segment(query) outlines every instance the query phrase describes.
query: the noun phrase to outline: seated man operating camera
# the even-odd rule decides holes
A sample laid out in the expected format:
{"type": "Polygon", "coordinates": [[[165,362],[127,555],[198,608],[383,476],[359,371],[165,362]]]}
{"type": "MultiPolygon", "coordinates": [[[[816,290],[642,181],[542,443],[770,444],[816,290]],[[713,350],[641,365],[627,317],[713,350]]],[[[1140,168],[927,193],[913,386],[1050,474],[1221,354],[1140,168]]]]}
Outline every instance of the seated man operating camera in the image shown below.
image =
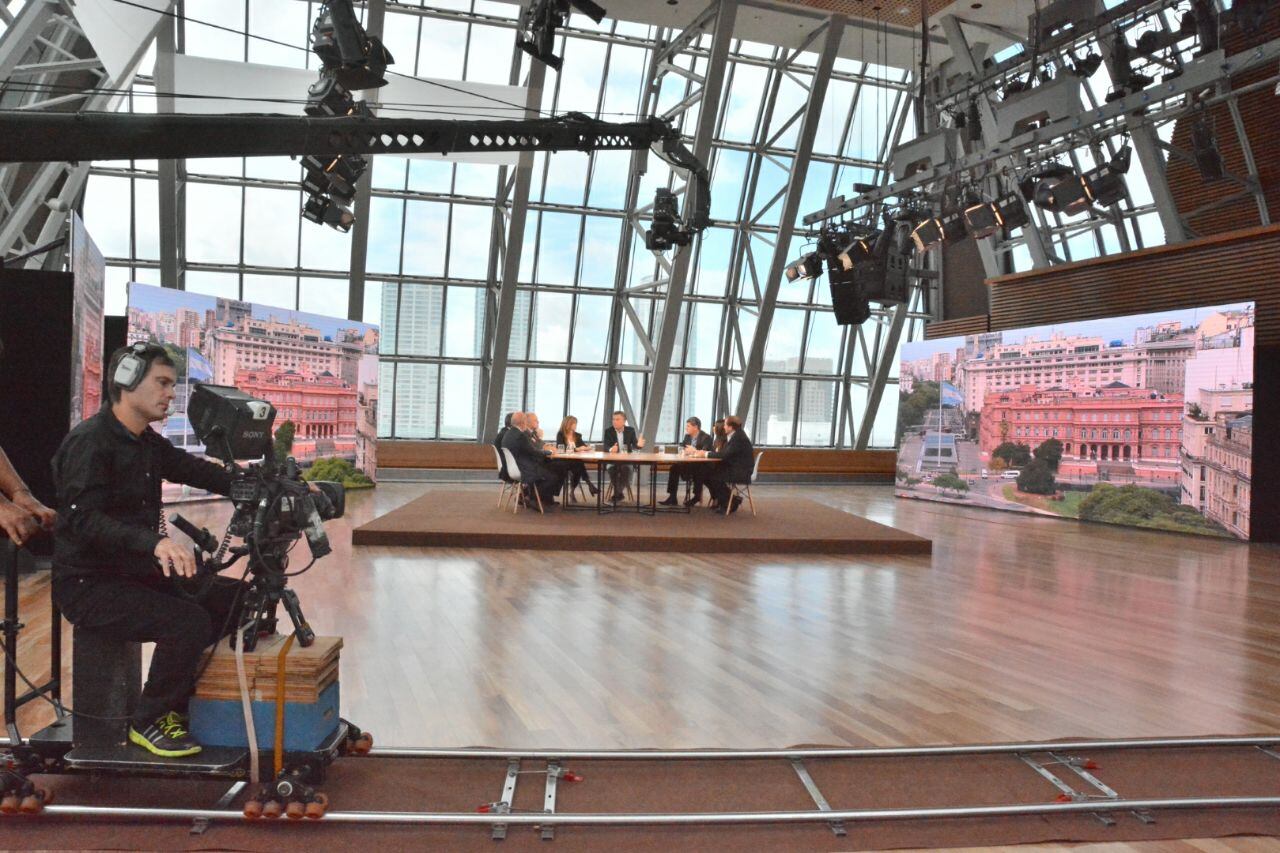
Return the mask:
{"type": "Polygon", "coordinates": [[[52,462],[59,503],[53,571],[53,599],[73,625],[121,640],[156,643],[147,681],[129,727],[129,741],[161,757],[194,755],[202,749],[186,730],[186,711],[203,649],[240,624],[234,616],[243,600],[244,584],[234,579],[215,577],[197,598],[185,580],[194,577],[197,567],[192,547],[169,538],[162,514],[161,480],[186,484],[225,495],[231,490],[231,475],[223,467],[181,451],[147,425],[165,418],[175,394],[176,366],[160,345],[139,343],[116,351],[109,364],[109,405],[70,431],[52,462]]]}

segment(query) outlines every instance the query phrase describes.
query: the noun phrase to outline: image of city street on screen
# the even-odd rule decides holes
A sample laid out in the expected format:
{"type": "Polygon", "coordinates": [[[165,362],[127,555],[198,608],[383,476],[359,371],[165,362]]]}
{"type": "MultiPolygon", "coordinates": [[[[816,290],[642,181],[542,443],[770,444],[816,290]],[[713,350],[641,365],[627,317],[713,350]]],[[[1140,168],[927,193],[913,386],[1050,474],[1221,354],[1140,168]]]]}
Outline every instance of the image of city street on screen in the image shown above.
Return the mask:
{"type": "MultiPolygon", "coordinates": [[[[177,364],[178,394],[169,416],[158,428],[174,445],[199,454],[205,450],[190,428],[185,411],[192,386],[200,382],[234,386],[255,397],[269,401],[276,407],[275,448],[277,457],[293,456],[303,468],[324,465],[322,479],[342,479],[350,486],[371,484],[376,468],[379,328],[375,325],[236,300],[132,283],[128,293],[128,342],[147,341],[162,344],[177,364]]],[[[190,488],[166,486],[166,500],[193,496],[190,488]]]]}
{"type": "Polygon", "coordinates": [[[1253,424],[1254,304],[1242,303],[907,343],[902,347],[896,494],[903,497],[1222,537],[1249,538],[1253,424]]]}

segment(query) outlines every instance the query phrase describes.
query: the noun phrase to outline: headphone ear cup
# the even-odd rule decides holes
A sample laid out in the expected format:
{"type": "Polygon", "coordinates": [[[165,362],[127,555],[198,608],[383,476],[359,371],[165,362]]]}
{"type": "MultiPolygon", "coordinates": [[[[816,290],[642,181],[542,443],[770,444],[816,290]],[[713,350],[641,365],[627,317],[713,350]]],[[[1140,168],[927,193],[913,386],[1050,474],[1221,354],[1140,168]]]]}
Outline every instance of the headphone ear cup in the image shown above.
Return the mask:
{"type": "Polygon", "coordinates": [[[123,390],[131,391],[135,389],[143,372],[145,362],[135,354],[129,353],[121,359],[111,380],[123,390]]]}

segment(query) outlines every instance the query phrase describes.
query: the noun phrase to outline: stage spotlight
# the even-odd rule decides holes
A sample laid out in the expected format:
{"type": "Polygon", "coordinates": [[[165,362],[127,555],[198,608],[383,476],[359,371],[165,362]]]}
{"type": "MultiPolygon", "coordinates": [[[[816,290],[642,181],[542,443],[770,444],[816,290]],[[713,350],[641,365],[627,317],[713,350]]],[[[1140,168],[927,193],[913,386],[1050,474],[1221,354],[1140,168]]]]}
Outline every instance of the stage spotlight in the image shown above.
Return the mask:
{"type": "Polygon", "coordinates": [[[1095,52],[1089,52],[1083,57],[1079,58],[1073,57],[1073,63],[1072,70],[1075,75],[1082,78],[1091,78],[1101,65],[1103,60],[1101,55],[1095,52]]]}
{"type": "Polygon", "coordinates": [[[1027,225],[1030,221],[1028,213],[1024,205],[1015,194],[1009,194],[1002,197],[995,202],[995,207],[999,217],[1001,225],[1007,233],[1027,225]]]}
{"type": "Polygon", "coordinates": [[[318,224],[325,224],[341,232],[345,233],[349,231],[355,220],[354,214],[333,200],[322,196],[311,196],[305,204],[302,213],[303,217],[318,224]]]}
{"type": "Polygon", "coordinates": [[[1217,144],[1214,128],[1207,115],[1201,114],[1192,127],[1192,144],[1194,160],[1203,180],[1208,181],[1216,181],[1225,178],[1225,167],[1221,152],[1217,144]]]}
{"type": "Polygon", "coordinates": [[[874,232],[873,234],[857,238],[847,245],[837,256],[836,260],[844,270],[851,270],[859,263],[871,258],[871,248],[880,232],[874,232]]]}
{"type": "Polygon", "coordinates": [[[1084,176],[1083,183],[1090,203],[1105,206],[1111,206],[1123,200],[1126,194],[1126,184],[1123,175],[1130,169],[1132,149],[1129,145],[1124,145],[1108,163],[1091,171],[1084,176]]]}
{"type": "Polygon", "coordinates": [[[303,188],[314,194],[327,194],[343,202],[350,202],[354,197],[356,183],[367,169],[367,161],[359,155],[346,155],[334,158],[319,158],[309,155],[303,158],[302,164],[306,172],[303,181],[303,188]]]}
{"type": "Polygon", "coordinates": [[[355,101],[350,92],[337,81],[336,76],[322,72],[322,76],[308,88],[308,102],[304,110],[307,114],[315,117],[344,116],[352,113],[355,108],[355,101]]]}
{"type": "Polygon", "coordinates": [[[1001,224],[996,206],[990,202],[980,202],[966,207],[964,214],[966,225],[971,235],[976,239],[983,239],[996,233],[1000,229],[1001,224]]]}
{"type": "Polygon", "coordinates": [[[806,279],[816,278],[821,275],[822,269],[821,258],[816,252],[805,255],[801,260],[799,265],[800,277],[806,279]]]}
{"type": "Polygon", "coordinates": [[[348,90],[362,90],[384,86],[387,82],[383,76],[387,66],[395,62],[378,37],[368,36],[355,14],[351,0],[331,0],[322,5],[313,25],[312,34],[312,50],[321,60],[326,70],[330,71],[338,82],[348,90]]]}
{"type": "Polygon", "coordinates": [[[596,23],[600,23],[607,11],[590,0],[531,0],[528,5],[522,8],[517,25],[517,47],[557,71],[561,70],[563,58],[554,53],[557,30],[566,24],[570,15],[571,7],[586,15],[596,23]]]}
{"type": "Polygon", "coordinates": [[[1061,164],[1054,163],[1040,169],[1019,183],[1024,193],[1031,187],[1030,199],[1043,209],[1070,215],[1080,212],[1088,207],[1089,202],[1082,178],[1075,170],[1061,164]]]}
{"type": "Polygon", "coordinates": [[[922,220],[911,232],[911,238],[918,250],[923,251],[943,241],[944,235],[942,224],[939,218],[931,216],[922,220]]]}

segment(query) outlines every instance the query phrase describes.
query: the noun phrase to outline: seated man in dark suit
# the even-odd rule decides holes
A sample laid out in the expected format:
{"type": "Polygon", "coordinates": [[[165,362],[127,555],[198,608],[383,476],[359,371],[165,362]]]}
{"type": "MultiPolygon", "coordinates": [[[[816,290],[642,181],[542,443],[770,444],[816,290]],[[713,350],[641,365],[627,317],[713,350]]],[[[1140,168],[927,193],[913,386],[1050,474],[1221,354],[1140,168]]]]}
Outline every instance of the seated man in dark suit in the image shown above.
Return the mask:
{"type": "MultiPolygon", "coordinates": [[[[694,492],[685,504],[691,506],[701,502],[703,487],[703,469],[707,465],[700,463],[674,463],[670,469],[667,489],[668,497],[660,503],[666,506],[675,506],[677,502],[677,494],[679,482],[682,478],[693,482],[694,492]]],[[[702,432],[700,418],[692,417],[686,421],[685,435],[681,443],[682,448],[697,450],[711,450],[713,440],[709,434],[702,432]]]]}
{"type": "MultiPolygon", "coordinates": [[[[631,452],[646,445],[643,436],[637,436],[635,429],[627,425],[625,413],[621,411],[615,411],[612,416],[612,426],[604,430],[603,445],[605,452],[614,453],[631,452]]],[[[612,465],[608,468],[613,488],[613,503],[618,503],[622,501],[629,482],[631,470],[634,466],[620,465],[612,465]]]]}
{"type": "MultiPolygon", "coordinates": [[[[731,490],[729,483],[750,483],[754,465],[754,453],[751,441],[742,429],[742,419],[736,416],[730,416],[725,419],[726,442],[720,451],[691,451],[696,455],[721,460],[706,476],[706,484],[711,497],[722,508],[728,500],[731,490]]],[[[729,512],[736,512],[742,501],[741,497],[734,495],[729,512]]]]}
{"type": "Polygon", "coordinates": [[[498,453],[500,468],[500,477],[504,482],[509,480],[505,458],[501,452],[503,439],[505,435],[511,428],[512,420],[515,413],[508,413],[505,417],[503,426],[498,431],[493,442],[494,447],[499,451],[498,453]]]}
{"type": "Polygon", "coordinates": [[[537,490],[543,506],[555,506],[554,498],[561,485],[547,465],[547,458],[551,453],[534,444],[526,433],[527,425],[524,412],[515,412],[512,416],[511,428],[506,431],[503,437],[503,449],[510,451],[521,474],[521,478],[526,487],[537,490]]]}

